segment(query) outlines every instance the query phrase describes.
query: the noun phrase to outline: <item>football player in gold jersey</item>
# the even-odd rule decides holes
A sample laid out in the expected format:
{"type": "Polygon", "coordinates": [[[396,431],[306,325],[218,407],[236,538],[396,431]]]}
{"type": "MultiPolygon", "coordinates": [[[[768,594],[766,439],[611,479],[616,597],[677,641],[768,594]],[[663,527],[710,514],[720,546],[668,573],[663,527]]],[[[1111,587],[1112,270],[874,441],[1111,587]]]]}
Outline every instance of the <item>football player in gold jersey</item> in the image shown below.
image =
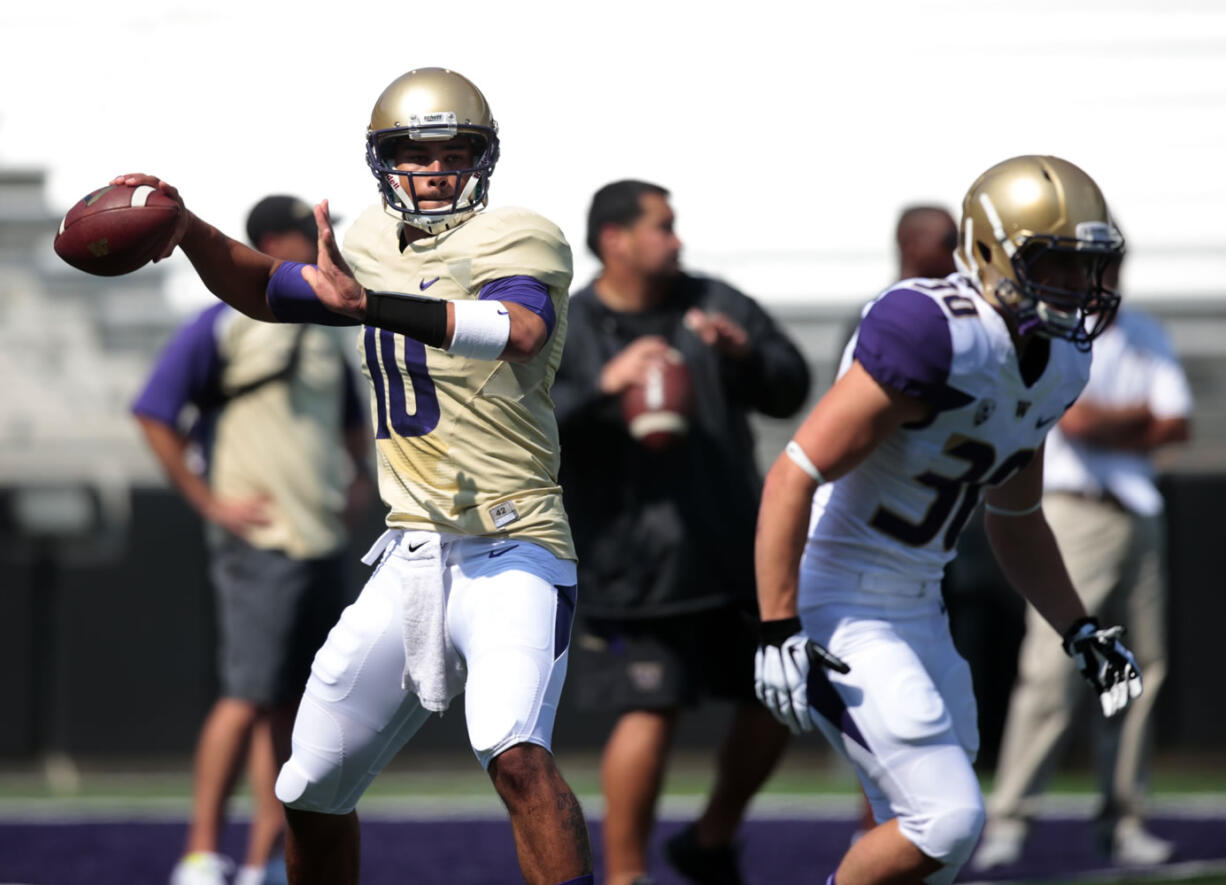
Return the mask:
{"type": "MultiPolygon", "coordinates": [[[[463,691],[470,743],[509,811],[523,877],[539,885],[588,885],[592,868],[586,823],[550,752],[552,726],[565,673],[576,594],[574,552],[557,482],[557,431],[549,391],[562,351],[572,267],[570,249],[558,227],[534,213],[516,208],[483,212],[499,148],[496,125],[483,94],[465,77],[444,69],[415,69],[393,81],[375,103],[367,138],[369,163],[383,200],[355,220],[340,254],[323,201],[316,209],[321,251],[317,266],[278,261],[231,239],[186,210],[165,254],[180,246],[211,291],[246,314],[268,321],[364,325],[358,345],[371,386],[380,491],[389,508],[388,528],[364,560],[378,566],[357,601],[345,612],[316,656],[295,723],[292,753],[276,784],[288,818],[287,861],[293,885],[357,883],[359,866],[357,803],[368,784],[427,719],[463,691]]],[[[149,175],[126,175],[113,182],[151,185],[178,199],[175,188],[149,175]]]]}

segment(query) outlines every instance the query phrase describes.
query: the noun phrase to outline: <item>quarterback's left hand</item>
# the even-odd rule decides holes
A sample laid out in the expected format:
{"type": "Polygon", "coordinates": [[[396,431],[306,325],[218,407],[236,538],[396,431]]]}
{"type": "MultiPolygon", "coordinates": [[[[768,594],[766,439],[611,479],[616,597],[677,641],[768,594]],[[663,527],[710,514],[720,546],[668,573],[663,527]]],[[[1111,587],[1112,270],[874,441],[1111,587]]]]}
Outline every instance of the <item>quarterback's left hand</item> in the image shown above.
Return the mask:
{"type": "Polygon", "coordinates": [[[1098,693],[1104,716],[1110,718],[1124,710],[1132,699],[1141,696],[1143,689],[1141,675],[1134,656],[1118,639],[1126,630],[1121,626],[1101,628],[1096,618],[1087,617],[1074,622],[1065,633],[1063,643],[1065,650],[1073,659],[1082,675],[1098,693]]]}
{"type": "Polygon", "coordinates": [[[316,269],[308,265],[303,269],[304,277],[320,301],[332,311],[361,320],[365,318],[365,290],[357,281],[341,253],[330,220],[328,200],[323,200],[314,210],[318,231],[318,256],[316,269]]]}
{"type": "Polygon", "coordinates": [[[761,622],[761,640],[755,656],[755,692],[760,702],[783,724],[797,734],[817,728],[807,697],[808,678],[811,667],[815,665],[829,667],[841,673],[848,673],[850,668],[844,661],[807,637],[801,630],[799,618],[798,617],[761,622]]]}

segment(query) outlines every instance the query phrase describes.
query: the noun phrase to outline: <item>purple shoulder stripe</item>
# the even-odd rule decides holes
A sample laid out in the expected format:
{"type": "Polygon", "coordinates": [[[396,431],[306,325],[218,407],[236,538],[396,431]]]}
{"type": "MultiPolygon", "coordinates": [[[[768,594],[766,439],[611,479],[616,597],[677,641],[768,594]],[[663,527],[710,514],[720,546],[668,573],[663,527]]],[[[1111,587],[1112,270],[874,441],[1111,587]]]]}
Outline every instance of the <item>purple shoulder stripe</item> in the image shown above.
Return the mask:
{"type": "Polygon", "coordinates": [[[947,318],[941,308],[925,294],[904,288],[889,291],[875,302],[860,323],[854,358],[882,385],[929,402],[939,409],[947,409],[966,404],[971,398],[947,385],[952,363],[952,340],[947,318]]]}
{"type": "Polygon", "coordinates": [[[479,294],[479,300],[494,300],[519,304],[540,316],[545,323],[547,330],[547,336],[551,335],[556,322],[556,313],[549,291],[545,284],[533,277],[524,275],[518,275],[498,279],[484,285],[479,294]]]}

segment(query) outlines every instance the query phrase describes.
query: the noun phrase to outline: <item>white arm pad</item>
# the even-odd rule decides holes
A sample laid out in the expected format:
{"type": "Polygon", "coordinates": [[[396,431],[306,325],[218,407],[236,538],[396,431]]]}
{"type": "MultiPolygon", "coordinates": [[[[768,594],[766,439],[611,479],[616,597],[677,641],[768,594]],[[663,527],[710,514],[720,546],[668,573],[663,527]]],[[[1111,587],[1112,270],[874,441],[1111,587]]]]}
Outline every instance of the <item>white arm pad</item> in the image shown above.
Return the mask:
{"type": "Polygon", "coordinates": [[[1014,510],[998,507],[984,501],[984,507],[987,512],[998,515],[1012,517],[1016,517],[1028,515],[1037,511],[1041,508],[1042,504],[1041,499],[1030,507],[1019,510],[1014,510]]]}
{"type": "Polygon", "coordinates": [[[785,447],[784,451],[788,458],[813,479],[820,486],[826,481],[818,469],[812,462],[802,448],[794,440],[790,440],[785,447]]]}
{"type": "Polygon", "coordinates": [[[497,360],[501,355],[509,342],[510,324],[509,309],[500,302],[494,300],[452,301],[454,325],[451,343],[445,348],[448,353],[480,360],[497,360]]]}

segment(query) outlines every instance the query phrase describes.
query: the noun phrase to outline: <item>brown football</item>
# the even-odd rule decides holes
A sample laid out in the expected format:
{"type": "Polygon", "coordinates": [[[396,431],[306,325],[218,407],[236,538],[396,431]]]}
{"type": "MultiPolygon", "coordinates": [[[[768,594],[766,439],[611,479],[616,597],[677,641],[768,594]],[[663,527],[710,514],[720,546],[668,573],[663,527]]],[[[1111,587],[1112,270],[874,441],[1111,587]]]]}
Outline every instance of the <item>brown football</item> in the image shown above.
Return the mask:
{"type": "Polygon", "coordinates": [[[621,401],[622,413],[631,436],[644,445],[656,450],[665,449],[688,431],[692,402],[692,382],[690,373],[678,351],[671,351],[668,360],[650,367],[643,383],[630,386],[623,393],[621,401]]]}
{"type": "Polygon", "coordinates": [[[173,232],[181,210],[175,201],[150,186],[108,185],[89,194],[73,206],[64,217],[54,241],[55,252],[71,266],[95,275],[114,276],[129,273],[141,267],[160,254],[173,232]]]}

